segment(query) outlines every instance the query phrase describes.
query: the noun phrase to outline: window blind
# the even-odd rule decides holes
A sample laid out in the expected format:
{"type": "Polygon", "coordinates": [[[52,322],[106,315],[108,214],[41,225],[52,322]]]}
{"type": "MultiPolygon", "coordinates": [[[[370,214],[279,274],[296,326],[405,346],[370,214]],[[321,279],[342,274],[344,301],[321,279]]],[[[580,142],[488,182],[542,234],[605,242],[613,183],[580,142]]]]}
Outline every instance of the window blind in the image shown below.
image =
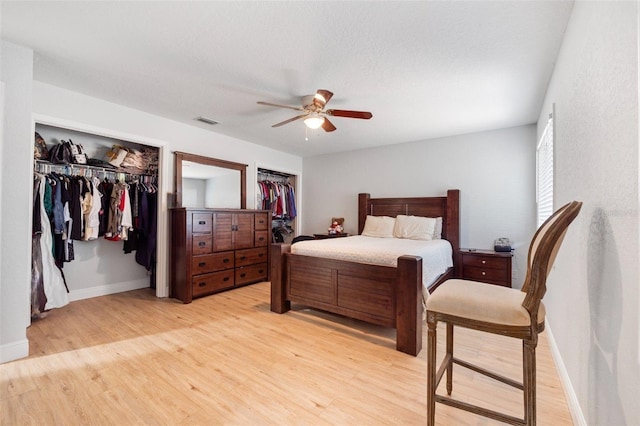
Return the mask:
{"type": "Polygon", "coordinates": [[[550,114],[546,127],[538,144],[536,152],[537,172],[536,186],[537,216],[538,228],[553,212],[553,182],[554,178],[553,169],[553,148],[554,142],[553,119],[553,115],[550,114]]]}

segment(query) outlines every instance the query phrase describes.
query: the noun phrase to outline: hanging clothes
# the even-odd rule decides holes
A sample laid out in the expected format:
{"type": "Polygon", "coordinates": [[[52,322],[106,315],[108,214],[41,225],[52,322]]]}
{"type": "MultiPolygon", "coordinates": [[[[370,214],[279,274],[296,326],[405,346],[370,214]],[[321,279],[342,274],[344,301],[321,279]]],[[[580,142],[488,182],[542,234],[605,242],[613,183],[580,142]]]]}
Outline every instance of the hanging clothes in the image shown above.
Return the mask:
{"type": "Polygon", "coordinates": [[[37,193],[37,203],[34,198],[34,216],[40,217],[33,230],[32,253],[32,315],[39,316],[43,311],[64,306],[69,303],[68,292],[61,271],[57,266],[53,257],[52,250],[53,243],[52,232],[48,215],[43,207],[45,205],[46,179],[45,175],[35,175],[34,177],[37,182],[37,188],[34,187],[34,197],[37,193]],[[43,310],[42,296],[43,292],[46,299],[43,310]]]}
{"type": "Polygon", "coordinates": [[[257,186],[257,208],[265,210],[271,210],[273,218],[282,218],[292,220],[297,216],[297,212],[295,200],[295,191],[293,185],[287,182],[281,182],[270,180],[260,180],[257,186]]]}

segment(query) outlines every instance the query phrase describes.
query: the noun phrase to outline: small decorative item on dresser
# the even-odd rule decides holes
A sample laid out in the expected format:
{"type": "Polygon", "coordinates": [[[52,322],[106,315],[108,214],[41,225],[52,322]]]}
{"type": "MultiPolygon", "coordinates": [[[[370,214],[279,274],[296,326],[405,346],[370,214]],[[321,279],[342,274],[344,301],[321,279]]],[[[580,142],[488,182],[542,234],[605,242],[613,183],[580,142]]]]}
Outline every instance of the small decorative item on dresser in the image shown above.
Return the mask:
{"type": "Polygon", "coordinates": [[[468,280],[478,281],[507,287],[511,287],[512,263],[512,256],[511,252],[498,252],[491,250],[469,249],[460,249],[459,266],[460,264],[460,278],[468,280]]]}

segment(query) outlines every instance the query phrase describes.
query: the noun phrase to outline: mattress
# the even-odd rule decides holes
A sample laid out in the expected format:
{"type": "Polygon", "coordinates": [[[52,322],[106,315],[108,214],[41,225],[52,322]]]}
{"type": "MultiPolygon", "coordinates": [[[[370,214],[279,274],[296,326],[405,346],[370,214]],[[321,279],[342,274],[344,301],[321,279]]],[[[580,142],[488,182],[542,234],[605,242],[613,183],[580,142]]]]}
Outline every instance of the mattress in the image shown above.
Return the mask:
{"type": "Polygon", "coordinates": [[[446,240],[416,240],[393,238],[377,238],[358,235],[347,237],[297,242],[291,246],[291,252],[295,254],[355,262],[360,263],[396,267],[398,257],[405,255],[420,256],[423,260],[423,293],[426,297],[428,287],[449,268],[453,266],[452,245],[446,240]]]}

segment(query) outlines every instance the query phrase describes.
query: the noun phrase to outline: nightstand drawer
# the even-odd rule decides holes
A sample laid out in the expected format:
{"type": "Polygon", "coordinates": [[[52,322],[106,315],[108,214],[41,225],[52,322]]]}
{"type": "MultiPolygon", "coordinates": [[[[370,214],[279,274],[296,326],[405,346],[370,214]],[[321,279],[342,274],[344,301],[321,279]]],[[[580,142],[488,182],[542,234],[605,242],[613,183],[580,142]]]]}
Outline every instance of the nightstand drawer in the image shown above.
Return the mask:
{"type": "Polygon", "coordinates": [[[462,256],[463,262],[463,267],[476,267],[483,268],[500,269],[504,269],[509,261],[510,263],[510,258],[503,258],[483,256],[479,256],[467,254],[462,256]]]}
{"type": "Polygon", "coordinates": [[[489,281],[493,283],[505,283],[509,280],[507,268],[497,269],[487,268],[468,266],[464,266],[464,279],[486,282],[489,281]]]}

